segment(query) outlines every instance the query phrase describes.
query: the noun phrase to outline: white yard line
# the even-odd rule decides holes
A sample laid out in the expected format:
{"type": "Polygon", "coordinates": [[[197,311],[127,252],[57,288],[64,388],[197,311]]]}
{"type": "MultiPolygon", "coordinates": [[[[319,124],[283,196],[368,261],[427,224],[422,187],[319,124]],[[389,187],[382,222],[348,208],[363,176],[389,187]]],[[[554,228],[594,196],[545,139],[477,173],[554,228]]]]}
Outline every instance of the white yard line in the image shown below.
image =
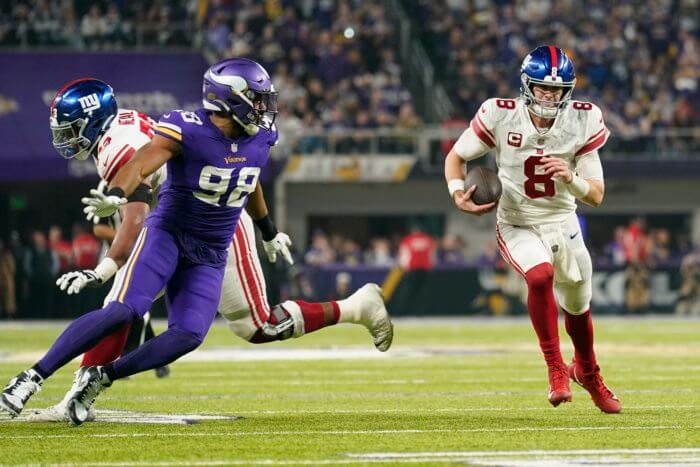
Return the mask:
{"type": "MultiPolygon", "coordinates": [[[[283,415],[306,414],[336,414],[341,415],[346,414],[351,415],[370,414],[393,413],[419,413],[423,414],[428,413],[459,413],[482,412],[550,412],[554,409],[548,406],[541,407],[479,407],[457,408],[443,408],[429,409],[423,408],[401,409],[359,409],[355,410],[349,409],[330,409],[290,410],[261,410],[235,411],[239,415],[283,415]]],[[[697,405],[657,405],[653,406],[625,406],[623,411],[648,410],[658,410],[662,411],[671,410],[684,410],[697,408],[697,405]]]]}
{"type": "Polygon", "coordinates": [[[95,438],[135,438],[202,437],[207,438],[253,436],[290,436],[329,435],[333,436],[344,435],[373,435],[447,433],[495,433],[536,432],[563,431],[567,432],[586,431],[613,431],[662,430],[695,430],[700,429],[700,425],[685,427],[678,425],[656,425],[654,426],[593,426],[571,427],[534,427],[500,428],[448,429],[407,429],[401,430],[397,429],[377,430],[321,430],[299,431],[262,431],[240,432],[202,433],[191,432],[161,433],[103,433],[89,434],[75,429],[75,433],[60,435],[4,435],[1,440],[16,439],[53,439],[76,438],[84,439],[95,438]]]}
{"type": "MultiPolygon", "coordinates": [[[[124,467],[182,465],[187,466],[228,465],[340,465],[374,463],[389,463],[416,464],[430,462],[465,462],[483,465],[518,466],[533,466],[588,465],[601,463],[619,465],[697,464],[700,459],[700,448],[668,448],[664,449],[588,449],[557,451],[464,451],[400,453],[356,453],[346,454],[350,458],[340,459],[299,459],[295,460],[255,459],[246,460],[238,459],[190,461],[175,460],[171,461],[127,461],[76,463],[64,463],[48,464],[57,467],[64,467],[89,465],[101,467],[114,466],[124,467]]],[[[27,466],[37,464],[23,464],[27,466]]]]}
{"type": "MultiPolygon", "coordinates": [[[[552,412],[552,408],[548,406],[540,407],[478,407],[454,408],[376,409],[337,409],[261,410],[244,410],[233,413],[201,414],[187,414],[142,412],[118,410],[97,410],[97,421],[102,422],[131,423],[171,423],[186,424],[192,421],[219,420],[234,420],[244,415],[311,415],[321,414],[344,415],[381,414],[430,414],[453,413],[505,412],[511,413],[532,412],[552,412]]],[[[625,406],[623,411],[662,411],[695,409],[695,405],[653,405],[648,406],[625,406]]],[[[17,419],[1,418],[0,423],[15,423],[21,421],[28,421],[24,414],[17,419]]],[[[587,406],[583,410],[587,411],[591,408],[587,406]]],[[[28,408],[27,413],[32,412],[28,408]]]]}
{"type": "Polygon", "coordinates": [[[429,457],[438,458],[460,457],[467,456],[471,457],[516,456],[556,456],[579,455],[604,455],[629,454],[700,454],[700,448],[629,448],[595,449],[555,450],[533,450],[517,451],[513,450],[503,451],[471,451],[405,452],[397,452],[359,453],[361,454],[351,453],[347,454],[348,457],[368,459],[389,459],[410,458],[429,457]]]}
{"type": "MultiPolygon", "coordinates": [[[[411,397],[419,399],[424,399],[428,397],[486,397],[497,396],[520,397],[542,396],[547,394],[545,390],[522,391],[440,391],[400,392],[396,391],[389,393],[385,391],[359,391],[335,393],[330,394],[319,385],[319,390],[314,392],[304,392],[290,391],[284,394],[286,399],[320,398],[324,400],[371,399],[383,399],[401,397],[411,397]]],[[[179,401],[212,400],[268,399],[277,398],[277,394],[254,392],[238,392],[234,394],[229,393],[190,395],[145,395],[141,396],[131,395],[108,395],[100,397],[101,401],[179,401]]],[[[638,390],[615,390],[615,394],[697,394],[697,388],[664,388],[660,389],[638,390]]],[[[55,402],[60,396],[55,397],[37,396],[32,398],[32,401],[55,402]]],[[[575,389],[584,395],[583,390],[575,389]]]]}

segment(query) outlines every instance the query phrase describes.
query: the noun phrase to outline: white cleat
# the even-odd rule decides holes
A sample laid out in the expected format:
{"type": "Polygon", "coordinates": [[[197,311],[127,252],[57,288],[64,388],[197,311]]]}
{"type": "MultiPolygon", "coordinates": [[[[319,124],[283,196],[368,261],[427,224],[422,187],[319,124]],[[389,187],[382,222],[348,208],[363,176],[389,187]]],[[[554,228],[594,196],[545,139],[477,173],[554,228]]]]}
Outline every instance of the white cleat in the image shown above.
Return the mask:
{"type": "Polygon", "coordinates": [[[67,410],[70,423],[76,427],[87,421],[94,402],[98,395],[104,390],[110,387],[112,383],[101,365],[85,368],[72,389],[69,397],[67,401],[67,410]]]}
{"type": "Polygon", "coordinates": [[[356,291],[356,292],[346,299],[348,303],[356,306],[359,311],[359,318],[356,323],[365,326],[373,337],[375,347],[381,352],[385,352],[390,348],[393,338],[393,325],[385,306],[381,288],[376,284],[372,283],[368,283],[356,291]]]}
{"type": "MultiPolygon", "coordinates": [[[[44,409],[38,409],[29,414],[27,420],[31,422],[71,422],[66,401],[44,409]]],[[[87,415],[84,421],[86,422],[90,422],[94,421],[96,417],[94,408],[91,406],[88,410],[87,415]]]]}
{"type": "Polygon", "coordinates": [[[43,378],[37,373],[32,368],[21,373],[11,380],[0,395],[0,412],[5,412],[13,418],[18,416],[31,396],[40,391],[43,383],[43,378]]]}
{"type": "MultiPolygon", "coordinates": [[[[68,411],[68,402],[73,394],[78,391],[78,384],[81,377],[85,371],[87,367],[81,367],[76,372],[71,389],[67,392],[62,401],[55,405],[44,409],[38,409],[31,412],[27,418],[31,422],[70,422],[71,420],[68,411]]],[[[85,421],[90,422],[95,420],[95,412],[93,407],[90,407],[85,421]]]]}

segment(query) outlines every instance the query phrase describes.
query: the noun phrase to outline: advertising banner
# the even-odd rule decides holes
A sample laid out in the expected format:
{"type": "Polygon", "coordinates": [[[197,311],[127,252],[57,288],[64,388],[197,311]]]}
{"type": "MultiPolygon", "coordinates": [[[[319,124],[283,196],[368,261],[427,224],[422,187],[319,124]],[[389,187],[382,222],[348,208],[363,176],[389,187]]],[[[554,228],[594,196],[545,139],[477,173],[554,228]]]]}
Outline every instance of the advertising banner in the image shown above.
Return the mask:
{"type": "Polygon", "coordinates": [[[403,182],[406,178],[416,162],[416,158],[411,156],[318,156],[306,155],[290,157],[284,172],[284,180],[291,182],[403,182]]]}
{"type": "Polygon", "coordinates": [[[71,161],[67,163],[53,150],[49,125],[49,106],[57,90],[67,82],[83,77],[93,77],[103,80],[113,87],[120,107],[141,111],[157,119],[164,112],[175,109],[193,109],[201,106],[201,78],[208,65],[202,56],[196,53],[25,53],[2,52],[0,56],[0,66],[3,78],[0,82],[0,139],[3,143],[0,152],[0,181],[37,180],[95,177],[94,163],[90,162],[71,161]]]}

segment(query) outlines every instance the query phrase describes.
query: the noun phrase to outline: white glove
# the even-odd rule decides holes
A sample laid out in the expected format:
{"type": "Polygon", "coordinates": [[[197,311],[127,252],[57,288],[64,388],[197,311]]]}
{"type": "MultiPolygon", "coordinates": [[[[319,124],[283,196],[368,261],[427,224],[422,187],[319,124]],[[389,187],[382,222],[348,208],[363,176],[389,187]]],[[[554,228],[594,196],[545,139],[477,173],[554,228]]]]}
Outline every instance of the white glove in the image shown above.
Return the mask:
{"type": "MultiPolygon", "coordinates": [[[[99,224],[101,217],[96,215],[91,211],[86,213],[86,219],[88,222],[92,222],[96,225],[99,224]]],[[[105,180],[101,180],[96,188],[99,192],[104,193],[109,183],[105,180]]],[[[84,212],[88,209],[86,208],[88,207],[84,208],[84,212]]]]}
{"type": "Polygon", "coordinates": [[[85,197],[81,199],[83,204],[88,205],[82,210],[85,214],[104,218],[112,215],[123,205],[127,203],[127,198],[116,196],[109,196],[95,189],[90,189],[90,197],[85,197]]]}
{"type": "Polygon", "coordinates": [[[62,290],[67,290],[68,295],[80,293],[85,287],[98,287],[102,285],[112,277],[116,272],[118,267],[112,258],[105,257],[95,269],[86,269],[79,271],[74,271],[64,274],[56,280],[56,285],[62,290]]]}
{"type": "Polygon", "coordinates": [[[293,260],[289,248],[292,243],[290,237],[286,234],[282,232],[278,232],[274,238],[269,241],[263,241],[263,247],[270,262],[276,262],[278,252],[289,264],[293,264],[293,260]]]}
{"type": "Polygon", "coordinates": [[[56,285],[62,290],[66,290],[68,295],[77,294],[86,287],[98,287],[103,283],[95,271],[90,269],[86,269],[79,271],[74,271],[64,274],[56,281],[56,285]]]}

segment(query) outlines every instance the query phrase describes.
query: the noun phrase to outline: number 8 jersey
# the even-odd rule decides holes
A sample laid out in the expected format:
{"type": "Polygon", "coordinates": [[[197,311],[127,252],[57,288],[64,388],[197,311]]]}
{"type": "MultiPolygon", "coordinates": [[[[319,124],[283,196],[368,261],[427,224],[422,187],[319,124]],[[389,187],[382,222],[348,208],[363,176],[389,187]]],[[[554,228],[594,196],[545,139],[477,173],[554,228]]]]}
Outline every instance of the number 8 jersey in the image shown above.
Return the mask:
{"type": "Polygon", "coordinates": [[[499,177],[504,188],[497,212],[498,221],[515,225],[531,225],[560,222],[577,209],[575,199],[563,183],[543,173],[541,157],[557,157],[566,161],[574,172],[581,157],[595,153],[608,140],[609,132],[604,123],[601,110],[589,102],[573,101],[562,110],[556,118],[552,127],[542,133],[535,127],[523,98],[507,99],[492,98],[484,102],[472,120],[469,127],[462,135],[454,146],[455,151],[465,160],[472,160],[495,148],[499,177]],[[475,142],[478,138],[480,149],[475,149],[475,142]]]}
{"type": "Polygon", "coordinates": [[[202,109],[194,112],[176,110],[163,115],[155,127],[155,133],[178,143],[182,148],[180,154],[167,162],[167,180],[159,193],[157,209],[147,219],[146,224],[185,234],[180,236],[193,244],[194,249],[211,248],[225,253],[233,235],[241,212],[247,201],[247,195],[255,190],[260,172],[269,159],[270,149],[277,142],[277,133],[274,127],[269,131],[262,129],[255,135],[231,139],[226,136],[212,123],[206,110],[202,109]]]}

